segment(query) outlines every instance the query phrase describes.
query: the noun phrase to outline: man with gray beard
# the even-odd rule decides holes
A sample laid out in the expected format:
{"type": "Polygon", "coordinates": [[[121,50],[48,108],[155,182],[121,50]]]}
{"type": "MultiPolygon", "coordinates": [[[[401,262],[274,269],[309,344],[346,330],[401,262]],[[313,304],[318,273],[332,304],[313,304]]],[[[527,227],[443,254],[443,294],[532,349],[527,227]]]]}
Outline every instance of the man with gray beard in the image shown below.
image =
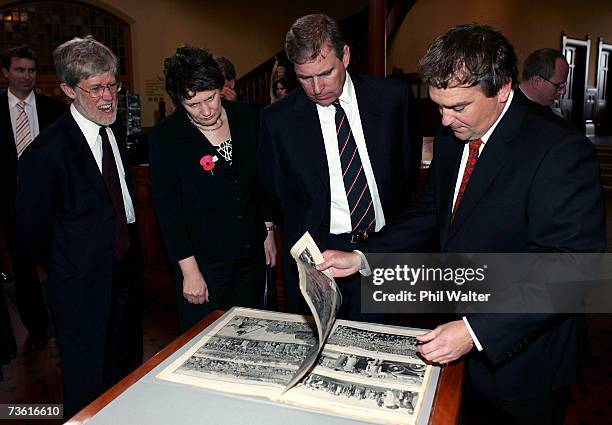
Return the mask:
{"type": "Polygon", "coordinates": [[[109,49],[89,36],[71,40],[57,47],[53,54],[62,92],[72,100],[70,111],[41,133],[24,152],[19,161],[17,204],[17,231],[27,249],[32,253],[48,274],[48,301],[56,326],[62,369],[65,419],[72,416],[142,362],[142,337],[138,267],[137,233],[125,153],[125,131],[116,123],[117,97],[122,85],[117,79],[118,59],[109,49]]]}

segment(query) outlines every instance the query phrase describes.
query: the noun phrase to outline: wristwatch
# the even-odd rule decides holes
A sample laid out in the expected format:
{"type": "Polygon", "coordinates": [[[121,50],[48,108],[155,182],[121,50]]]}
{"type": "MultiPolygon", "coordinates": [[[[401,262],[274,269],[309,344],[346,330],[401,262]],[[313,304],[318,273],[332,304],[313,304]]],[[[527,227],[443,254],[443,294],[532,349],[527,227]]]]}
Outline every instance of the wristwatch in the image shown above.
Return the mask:
{"type": "Polygon", "coordinates": [[[268,232],[277,230],[277,226],[274,224],[273,224],[269,226],[266,226],[266,229],[268,232]]]}

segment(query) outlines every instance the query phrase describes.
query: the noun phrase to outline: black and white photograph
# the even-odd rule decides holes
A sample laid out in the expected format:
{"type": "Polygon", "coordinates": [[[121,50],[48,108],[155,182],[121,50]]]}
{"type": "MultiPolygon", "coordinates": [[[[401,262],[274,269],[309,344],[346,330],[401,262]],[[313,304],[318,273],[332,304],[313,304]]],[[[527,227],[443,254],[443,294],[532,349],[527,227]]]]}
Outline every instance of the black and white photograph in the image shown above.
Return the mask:
{"type": "Polygon", "coordinates": [[[414,424],[422,407],[423,394],[436,385],[438,379],[432,378],[433,367],[414,358],[414,336],[421,331],[416,330],[336,320],[327,342],[321,350],[313,325],[304,316],[235,307],[216,322],[192,346],[157,375],[158,379],[237,394],[265,397],[271,400],[382,423],[414,424]],[[394,343],[403,349],[392,352],[387,345],[394,343]],[[370,341],[366,346],[360,340],[370,341]]]}
{"type": "Polygon", "coordinates": [[[421,387],[424,379],[427,368],[426,364],[420,362],[416,363],[397,361],[384,359],[377,357],[365,356],[329,350],[325,350],[318,359],[317,366],[320,368],[356,377],[370,378],[381,383],[392,383],[410,385],[421,387]]]}
{"type": "Polygon", "coordinates": [[[294,244],[290,251],[297,264],[300,290],[306,302],[310,309],[316,323],[319,335],[319,346],[321,347],[330,331],[339,308],[342,303],[342,298],[339,290],[333,278],[327,273],[316,270],[315,265],[320,263],[324,260],[319,249],[309,233],[305,232],[303,236],[294,244]]]}
{"type": "Polygon", "coordinates": [[[196,377],[200,377],[211,376],[222,381],[227,379],[232,380],[238,379],[250,382],[254,382],[271,383],[281,385],[285,385],[293,375],[295,369],[279,368],[267,365],[241,362],[235,361],[228,361],[212,358],[197,356],[191,356],[175,373],[196,377]]]}
{"type": "Polygon", "coordinates": [[[316,263],[313,257],[308,248],[304,248],[300,254],[299,255],[299,260],[307,264],[314,266],[316,265],[316,263]]]}
{"type": "Polygon", "coordinates": [[[306,392],[310,395],[323,399],[322,405],[340,403],[353,409],[366,410],[372,415],[401,415],[410,416],[414,414],[419,400],[419,392],[398,389],[389,387],[358,383],[352,381],[333,378],[310,373],[296,388],[300,393],[306,392]]]}
{"type": "Polygon", "coordinates": [[[359,327],[355,324],[349,326],[343,321],[339,320],[328,339],[327,344],[332,346],[356,348],[368,351],[376,351],[382,353],[397,355],[420,360],[416,352],[417,340],[415,336],[393,333],[395,330],[388,332],[383,332],[372,329],[379,328],[364,324],[359,327]]]}
{"type": "Polygon", "coordinates": [[[308,321],[302,316],[268,312],[257,310],[236,308],[226,315],[223,320],[184,354],[159,374],[158,378],[207,388],[218,389],[220,382],[224,382],[223,389],[229,392],[253,394],[253,387],[263,391],[262,395],[274,396],[280,394],[290,381],[304,366],[305,361],[318,346],[313,323],[308,321]]]}

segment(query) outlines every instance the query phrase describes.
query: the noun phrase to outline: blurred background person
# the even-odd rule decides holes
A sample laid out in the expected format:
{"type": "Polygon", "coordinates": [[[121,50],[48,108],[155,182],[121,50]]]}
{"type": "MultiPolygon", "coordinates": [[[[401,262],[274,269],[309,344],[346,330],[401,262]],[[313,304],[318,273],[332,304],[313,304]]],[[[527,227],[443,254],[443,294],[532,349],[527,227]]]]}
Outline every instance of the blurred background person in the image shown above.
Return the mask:
{"type": "Polygon", "coordinates": [[[265,264],[275,265],[274,227],[264,207],[260,207],[258,186],[256,176],[256,152],[258,137],[258,114],[251,105],[221,100],[225,79],[217,63],[208,50],[192,47],[181,47],[164,62],[165,87],[176,108],[172,115],[154,127],[149,136],[151,188],[157,214],[170,259],[177,263],[176,280],[179,315],[181,330],[185,331],[215,309],[227,309],[235,305],[250,307],[257,307],[263,290],[265,264]]]}
{"type": "Polygon", "coordinates": [[[270,103],[274,103],[287,95],[297,87],[297,80],[291,63],[284,53],[275,57],[275,62],[271,73],[270,94],[270,103]]]}
{"type": "Polygon", "coordinates": [[[233,101],[237,101],[241,100],[239,96],[235,91],[236,79],[236,73],[235,68],[231,61],[226,58],[222,56],[214,56],[215,60],[219,66],[222,73],[225,81],[223,86],[220,92],[221,98],[226,100],[233,101]]]}
{"type": "Polygon", "coordinates": [[[525,97],[535,104],[551,110],[561,117],[562,115],[559,105],[554,103],[567,92],[566,91],[569,68],[567,61],[561,52],[555,49],[549,48],[544,48],[532,52],[525,60],[523,68],[522,80],[519,86],[518,94],[525,97]]]}
{"type": "Polygon", "coordinates": [[[57,120],[66,110],[66,105],[60,101],[34,92],[37,73],[37,62],[34,52],[26,46],[16,46],[4,52],[1,60],[2,72],[8,83],[8,90],[0,95],[0,196],[2,200],[0,208],[0,224],[3,229],[12,262],[16,302],[20,318],[29,333],[24,344],[27,349],[38,349],[45,343],[47,336],[48,315],[35,260],[23,247],[15,234],[15,200],[17,185],[17,161],[26,148],[42,130],[57,120]]]}
{"type": "Polygon", "coordinates": [[[280,80],[276,80],[273,84],[273,95],[274,99],[279,100],[283,98],[287,95],[286,81],[283,79],[280,80]]]}

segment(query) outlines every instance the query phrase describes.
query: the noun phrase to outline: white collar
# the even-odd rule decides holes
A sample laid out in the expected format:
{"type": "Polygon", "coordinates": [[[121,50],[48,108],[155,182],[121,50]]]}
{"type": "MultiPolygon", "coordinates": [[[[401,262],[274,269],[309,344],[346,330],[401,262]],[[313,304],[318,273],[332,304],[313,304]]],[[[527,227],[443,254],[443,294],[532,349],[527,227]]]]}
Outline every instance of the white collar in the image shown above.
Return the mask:
{"type": "Polygon", "coordinates": [[[70,111],[86,139],[87,143],[92,147],[94,146],[97,140],[99,134],[99,130],[101,126],[91,121],[83,116],[76,108],[73,103],[70,107],[70,111]]]}
{"type": "MultiPolygon", "coordinates": [[[[341,106],[346,110],[356,98],[355,95],[354,86],[348,71],[345,70],[346,76],[342,92],[338,99],[341,103],[341,106]]],[[[327,106],[323,106],[316,104],[317,108],[321,108],[321,110],[335,110],[333,103],[327,106]]]]}
{"type": "Polygon", "coordinates": [[[352,80],[347,70],[346,73],[345,84],[344,82],[343,90],[338,100],[343,104],[349,105],[350,103],[354,101],[355,97],[354,84],[353,86],[352,80]]]}
{"type": "MultiPolygon", "coordinates": [[[[7,92],[9,104],[10,108],[14,108],[21,100],[16,96],[12,93],[10,89],[8,89],[7,92]]],[[[29,94],[24,100],[26,105],[30,106],[34,105],[35,99],[34,91],[32,90],[29,94]]]]}
{"type": "Polygon", "coordinates": [[[512,101],[514,92],[515,91],[511,90],[507,101],[501,114],[490,128],[481,138],[482,143],[484,146],[488,140],[499,123],[507,111],[512,101]]]}

